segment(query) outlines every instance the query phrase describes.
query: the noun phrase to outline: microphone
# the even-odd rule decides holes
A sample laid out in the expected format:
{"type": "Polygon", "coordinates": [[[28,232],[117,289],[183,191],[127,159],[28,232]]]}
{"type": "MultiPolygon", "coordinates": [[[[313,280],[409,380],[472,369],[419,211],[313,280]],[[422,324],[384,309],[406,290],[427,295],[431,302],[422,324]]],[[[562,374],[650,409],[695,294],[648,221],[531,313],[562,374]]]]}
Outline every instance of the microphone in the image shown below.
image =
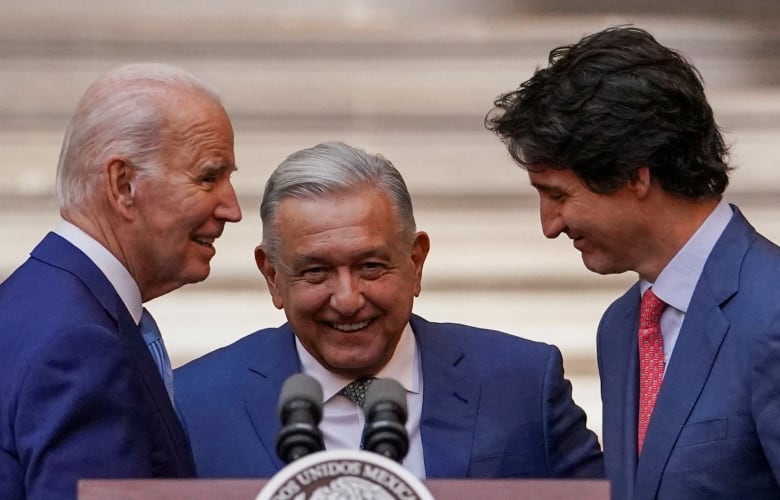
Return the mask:
{"type": "Polygon", "coordinates": [[[366,421],[362,437],[362,448],[377,453],[400,463],[408,452],[409,444],[408,436],[405,426],[407,415],[406,393],[402,386],[394,379],[375,379],[368,388],[364,410],[366,421]]]}
{"type": "Polygon", "coordinates": [[[278,412],[282,425],[277,437],[276,446],[277,453],[281,460],[288,464],[302,457],[324,449],[323,438],[318,426],[322,416],[323,393],[320,384],[310,376],[299,373],[288,378],[283,385],[278,404],[278,412]]]}

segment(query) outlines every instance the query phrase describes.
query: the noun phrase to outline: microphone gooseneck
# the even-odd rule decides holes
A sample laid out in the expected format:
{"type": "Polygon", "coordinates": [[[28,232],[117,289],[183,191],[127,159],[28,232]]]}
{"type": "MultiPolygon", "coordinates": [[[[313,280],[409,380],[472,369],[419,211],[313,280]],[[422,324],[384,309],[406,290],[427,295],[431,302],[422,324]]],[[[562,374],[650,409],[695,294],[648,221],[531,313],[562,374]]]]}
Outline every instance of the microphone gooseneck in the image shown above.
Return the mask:
{"type": "Polygon", "coordinates": [[[369,388],[364,408],[366,420],[362,438],[362,448],[377,453],[397,462],[401,462],[408,452],[409,444],[408,434],[405,427],[407,415],[406,393],[402,386],[394,379],[375,379],[369,388]]]}
{"type": "Polygon", "coordinates": [[[284,463],[290,463],[302,457],[324,449],[323,438],[318,426],[322,416],[323,392],[319,383],[312,377],[299,373],[288,378],[283,385],[280,395],[278,406],[278,413],[282,426],[277,436],[276,446],[277,454],[284,463]]]}

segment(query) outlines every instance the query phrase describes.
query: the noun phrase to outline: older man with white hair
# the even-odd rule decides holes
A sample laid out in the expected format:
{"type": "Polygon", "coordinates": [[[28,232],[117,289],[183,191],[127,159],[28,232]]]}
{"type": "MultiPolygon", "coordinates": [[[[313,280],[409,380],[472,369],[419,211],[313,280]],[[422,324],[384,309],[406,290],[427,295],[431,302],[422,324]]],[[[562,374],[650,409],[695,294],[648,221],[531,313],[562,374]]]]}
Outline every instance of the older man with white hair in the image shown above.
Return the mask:
{"type": "Polygon", "coordinates": [[[0,400],[0,497],[7,500],[75,498],[78,478],[161,477],[192,477],[195,473],[191,449],[174,409],[170,364],[159,331],[142,303],[208,276],[215,242],[228,222],[240,221],[241,213],[230,178],[235,168],[232,125],[216,94],[180,68],[157,64],[125,65],[101,76],[87,90],[68,125],[57,170],[57,194],[62,220],[33,250],[30,257],[0,287],[0,377],[4,385],[0,400]]]}

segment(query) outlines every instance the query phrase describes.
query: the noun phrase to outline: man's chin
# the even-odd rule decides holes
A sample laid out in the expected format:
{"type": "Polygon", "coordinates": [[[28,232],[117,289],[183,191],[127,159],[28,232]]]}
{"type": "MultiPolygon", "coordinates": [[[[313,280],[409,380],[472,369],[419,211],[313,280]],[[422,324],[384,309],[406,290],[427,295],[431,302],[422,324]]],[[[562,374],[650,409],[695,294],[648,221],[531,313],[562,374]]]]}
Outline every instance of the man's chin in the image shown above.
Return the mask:
{"type": "Polygon", "coordinates": [[[595,258],[593,254],[588,254],[582,253],[582,259],[584,266],[590,271],[602,275],[615,274],[617,271],[612,270],[610,266],[606,263],[602,262],[595,258]]]}
{"type": "Polygon", "coordinates": [[[587,258],[583,253],[583,263],[588,270],[597,274],[604,275],[614,275],[621,274],[630,270],[630,269],[619,268],[611,262],[601,262],[591,258],[587,258]]]}
{"type": "Polygon", "coordinates": [[[201,282],[205,280],[210,274],[210,266],[208,263],[204,266],[199,266],[199,269],[195,270],[187,275],[185,280],[185,284],[192,284],[201,282]]]}

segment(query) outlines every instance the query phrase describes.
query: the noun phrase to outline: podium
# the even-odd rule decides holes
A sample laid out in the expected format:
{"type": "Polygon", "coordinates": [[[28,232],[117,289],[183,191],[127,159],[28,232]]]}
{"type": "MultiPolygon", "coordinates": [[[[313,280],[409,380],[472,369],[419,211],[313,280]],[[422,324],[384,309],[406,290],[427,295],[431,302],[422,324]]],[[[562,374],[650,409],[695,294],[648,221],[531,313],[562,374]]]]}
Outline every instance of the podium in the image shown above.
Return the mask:
{"type": "Polygon", "coordinates": [[[607,480],[563,479],[430,479],[422,481],[397,462],[379,454],[360,450],[342,449],[310,453],[288,464],[268,479],[106,479],[82,480],[78,482],[78,500],[267,500],[338,499],[351,498],[392,500],[609,500],[610,488],[607,480]]]}
{"type": "MultiPolygon", "coordinates": [[[[78,500],[254,500],[267,481],[259,479],[219,480],[198,479],[194,480],[81,480],[78,484],[78,500]]],[[[605,480],[580,480],[576,479],[558,480],[444,479],[430,479],[423,482],[432,495],[438,500],[609,500],[609,483],[605,480]]]]}

